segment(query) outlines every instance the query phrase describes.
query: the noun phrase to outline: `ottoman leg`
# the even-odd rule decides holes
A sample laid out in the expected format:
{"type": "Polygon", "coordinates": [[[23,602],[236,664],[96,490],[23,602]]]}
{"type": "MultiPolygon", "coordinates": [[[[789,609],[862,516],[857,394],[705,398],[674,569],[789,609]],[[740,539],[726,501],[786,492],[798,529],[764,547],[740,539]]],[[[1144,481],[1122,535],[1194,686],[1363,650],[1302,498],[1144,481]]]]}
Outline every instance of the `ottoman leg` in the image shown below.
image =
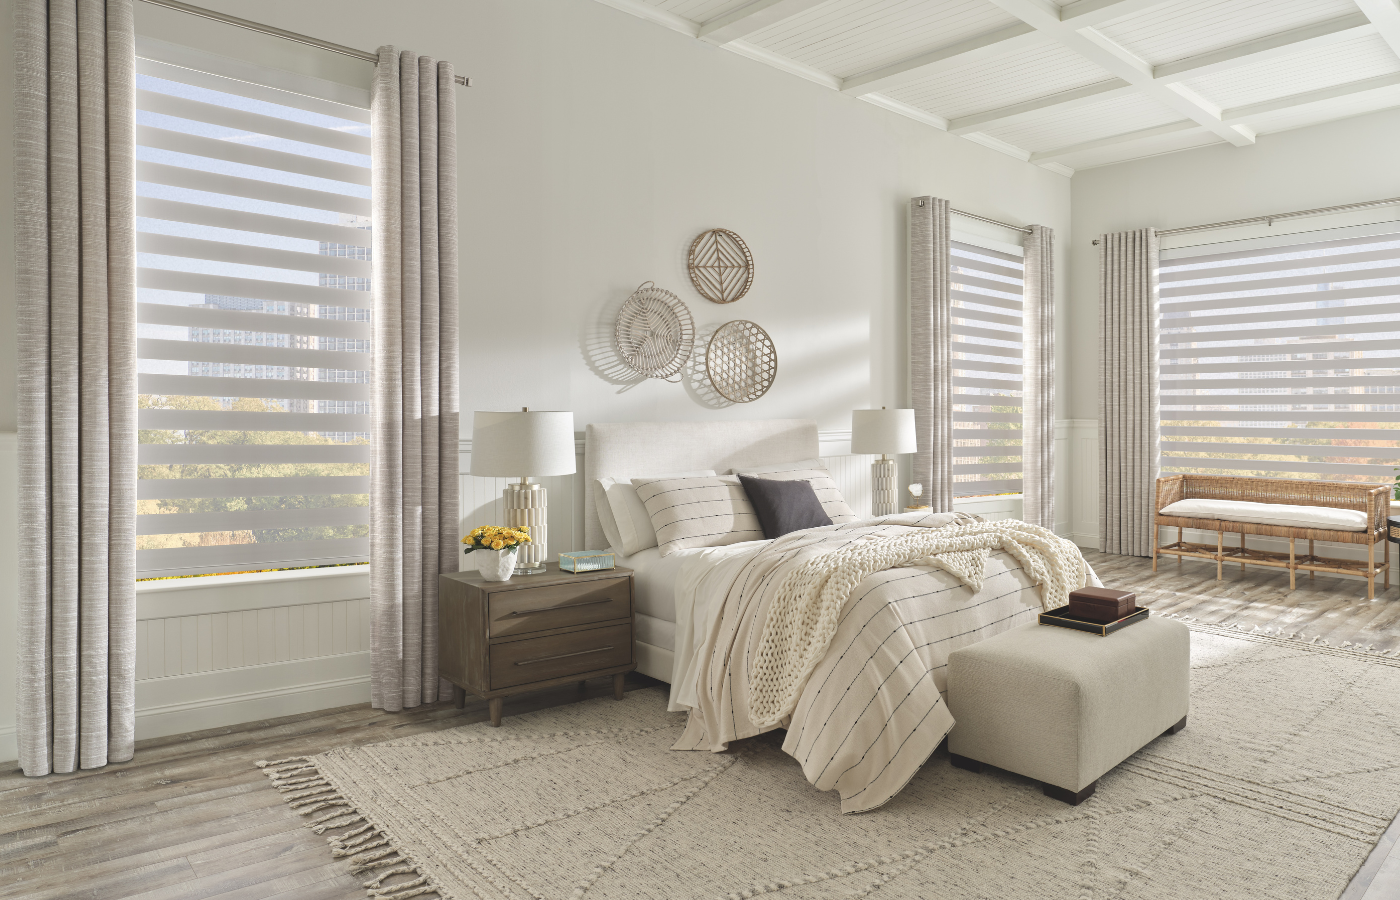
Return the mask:
{"type": "Polygon", "coordinates": [[[1186,727],[1187,717],[1183,717],[1180,721],[1169,727],[1163,734],[1166,735],[1178,733],[1186,727]]]}
{"type": "Polygon", "coordinates": [[[1081,790],[1077,792],[1046,783],[1042,783],[1044,795],[1074,806],[1078,805],[1093,795],[1096,789],[1097,781],[1091,783],[1081,790]]]}
{"type": "Polygon", "coordinates": [[[976,773],[981,772],[982,768],[982,763],[972,759],[956,754],[950,754],[951,758],[951,762],[954,767],[964,769],[976,773]]]}

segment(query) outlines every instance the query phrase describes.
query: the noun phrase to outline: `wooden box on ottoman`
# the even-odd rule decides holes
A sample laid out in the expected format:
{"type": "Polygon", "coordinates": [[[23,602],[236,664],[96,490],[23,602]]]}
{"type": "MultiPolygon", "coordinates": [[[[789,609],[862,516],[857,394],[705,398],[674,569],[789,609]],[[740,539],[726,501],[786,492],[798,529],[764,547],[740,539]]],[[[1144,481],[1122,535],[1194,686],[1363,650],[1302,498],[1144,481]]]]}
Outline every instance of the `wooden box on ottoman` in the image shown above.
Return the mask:
{"type": "Polygon", "coordinates": [[[1035,624],[1023,626],[950,653],[947,686],[948,707],[957,722],[948,736],[954,765],[975,770],[987,764],[1041,781],[1047,795],[1076,805],[1093,793],[1098,778],[1160,735],[1184,728],[1189,705],[1190,661],[1189,629],[1177,622],[1156,617],[1106,636],[1035,624]]]}

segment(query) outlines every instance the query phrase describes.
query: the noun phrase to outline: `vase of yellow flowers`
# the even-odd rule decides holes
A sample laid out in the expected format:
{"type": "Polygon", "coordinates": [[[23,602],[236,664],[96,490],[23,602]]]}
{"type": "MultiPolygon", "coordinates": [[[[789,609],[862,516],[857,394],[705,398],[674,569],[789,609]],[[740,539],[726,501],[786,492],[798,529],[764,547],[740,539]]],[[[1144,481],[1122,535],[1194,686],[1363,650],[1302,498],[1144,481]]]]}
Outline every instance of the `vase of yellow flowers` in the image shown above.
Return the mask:
{"type": "Polygon", "coordinates": [[[482,526],[475,529],[461,540],[468,545],[465,552],[474,553],[474,558],[478,571],[484,580],[494,582],[508,581],[513,575],[520,546],[531,541],[527,526],[506,527],[500,526],[482,526]]]}

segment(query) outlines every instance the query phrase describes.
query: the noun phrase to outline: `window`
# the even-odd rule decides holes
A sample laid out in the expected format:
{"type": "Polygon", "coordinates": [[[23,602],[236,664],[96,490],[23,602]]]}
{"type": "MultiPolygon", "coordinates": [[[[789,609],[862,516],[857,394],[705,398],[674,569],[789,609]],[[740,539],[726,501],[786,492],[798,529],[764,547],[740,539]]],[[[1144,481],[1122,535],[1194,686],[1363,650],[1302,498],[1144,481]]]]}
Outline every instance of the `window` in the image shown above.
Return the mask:
{"type": "Polygon", "coordinates": [[[1364,482],[1388,482],[1400,459],[1400,234],[1387,234],[1214,253],[1195,248],[1163,254],[1160,272],[1162,473],[1188,472],[1364,482]]]}
{"type": "Polygon", "coordinates": [[[969,496],[1020,492],[1022,485],[1021,429],[1022,425],[1022,306],[1024,266],[1021,256],[956,241],[951,243],[952,354],[953,462],[954,496],[969,496]]]}
{"type": "Polygon", "coordinates": [[[370,118],[366,108],[317,96],[316,80],[143,40],[137,66],[138,366],[138,579],[365,562],[368,556],[370,388],[370,118]],[[300,77],[309,85],[307,92],[286,89],[300,77]]]}

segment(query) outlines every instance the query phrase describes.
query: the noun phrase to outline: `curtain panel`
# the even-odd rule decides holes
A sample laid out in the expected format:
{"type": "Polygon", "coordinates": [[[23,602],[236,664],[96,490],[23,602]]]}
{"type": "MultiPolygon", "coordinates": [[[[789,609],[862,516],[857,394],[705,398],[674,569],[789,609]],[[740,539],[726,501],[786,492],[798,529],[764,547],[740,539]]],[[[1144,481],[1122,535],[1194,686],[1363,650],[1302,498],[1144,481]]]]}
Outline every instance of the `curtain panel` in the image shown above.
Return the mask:
{"type": "Polygon", "coordinates": [[[17,730],[20,764],[26,776],[66,773],[131,759],[134,753],[136,397],[134,158],[134,38],[131,0],[18,0],[15,15],[15,137],[19,560],[17,730]]]}
{"type": "Polygon", "coordinates": [[[1099,479],[1100,551],[1131,556],[1151,556],[1154,539],[1151,522],[1160,455],[1159,395],[1158,238],[1153,228],[1100,235],[1099,479]]]}
{"type": "Polygon", "coordinates": [[[1023,399],[1022,461],[1023,465],[1023,520],[1050,529],[1055,528],[1055,403],[1054,234],[1051,228],[1034,225],[1024,240],[1023,399]]]}
{"type": "Polygon", "coordinates": [[[456,131],[453,65],[386,46],[380,49],[371,98],[373,221],[373,415],[370,546],[371,562],[371,688],[373,708],[397,711],[451,696],[450,685],[438,677],[438,574],[459,570],[458,457],[459,428],[456,131]]]}
{"type": "Polygon", "coordinates": [[[913,457],[910,482],[924,484],[924,500],[936,511],[951,511],[953,499],[952,455],[951,355],[950,336],[951,321],[949,201],[932,197],[917,197],[910,200],[910,246],[909,261],[911,402],[916,414],[917,449],[913,457]]]}

